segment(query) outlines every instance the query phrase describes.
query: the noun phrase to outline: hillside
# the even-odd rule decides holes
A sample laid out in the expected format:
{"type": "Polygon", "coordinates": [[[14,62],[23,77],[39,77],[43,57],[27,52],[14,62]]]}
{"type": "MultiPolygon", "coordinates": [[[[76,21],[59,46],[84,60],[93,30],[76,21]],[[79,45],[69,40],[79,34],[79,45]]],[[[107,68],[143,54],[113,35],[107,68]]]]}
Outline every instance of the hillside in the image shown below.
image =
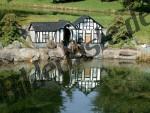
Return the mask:
{"type": "MultiPolygon", "coordinates": [[[[100,2],[100,0],[82,0],[84,1],[66,3],[54,4],[53,5],[52,0],[26,0],[11,0],[9,3],[5,1],[7,0],[2,0],[2,2],[0,4],[0,9],[3,11],[15,12],[17,14],[18,18],[19,21],[21,25],[27,25],[31,22],[36,21],[56,21],[62,19],[73,21],[77,19],[80,15],[89,15],[91,16],[100,23],[106,28],[108,28],[112,23],[115,17],[120,16],[122,16],[125,20],[132,17],[128,11],[122,11],[123,9],[123,7],[120,2],[114,1],[116,2],[100,2]]],[[[136,39],[142,43],[150,43],[150,24],[144,25],[143,25],[139,19],[139,14],[136,12],[135,12],[137,20],[138,20],[139,28],[133,35],[136,39]]],[[[150,23],[149,21],[150,19],[150,15],[147,14],[144,18],[147,23],[150,23]]],[[[135,28],[134,23],[132,20],[131,23],[134,30],[135,28]]]]}

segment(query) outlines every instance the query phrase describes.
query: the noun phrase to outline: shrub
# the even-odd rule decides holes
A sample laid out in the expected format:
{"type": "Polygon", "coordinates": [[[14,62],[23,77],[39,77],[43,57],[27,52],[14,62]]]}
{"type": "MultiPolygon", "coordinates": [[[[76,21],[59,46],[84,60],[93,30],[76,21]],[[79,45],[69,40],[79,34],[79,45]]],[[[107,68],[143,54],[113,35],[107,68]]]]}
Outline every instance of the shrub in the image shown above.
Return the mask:
{"type": "Polygon", "coordinates": [[[20,28],[19,30],[20,26],[17,21],[16,16],[15,14],[6,14],[2,19],[0,22],[1,29],[0,30],[1,33],[0,40],[3,44],[5,46],[11,43],[15,40],[19,40],[21,38],[19,38],[21,35],[20,28]]]}
{"type": "Polygon", "coordinates": [[[132,34],[128,33],[128,31],[127,31],[124,19],[121,17],[116,17],[113,23],[108,29],[107,33],[107,37],[110,37],[107,39],[110,39],[110,43],[113,44],[117,44],[123,42],[124,42],[132,37],[132,34]]]}

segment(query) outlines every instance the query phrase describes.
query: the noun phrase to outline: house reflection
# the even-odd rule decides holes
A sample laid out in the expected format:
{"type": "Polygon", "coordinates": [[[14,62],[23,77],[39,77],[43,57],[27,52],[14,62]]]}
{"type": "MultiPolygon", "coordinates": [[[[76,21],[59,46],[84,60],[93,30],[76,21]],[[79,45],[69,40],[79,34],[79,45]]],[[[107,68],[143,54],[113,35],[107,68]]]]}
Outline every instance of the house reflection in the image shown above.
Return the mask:
{"type": "MultiPolygon", "coordinates": [[[[85,67],[80,67],[76,66],[66,71],[61,71],[56,68],[51,70],[45,71],[47,72],[43,72],[40,70],[36,70],[39,68],[35,67],[35,71],[30,74],[30,81],[34,82],[41,81],[54,81],[58,83],[59,85],[63,86],[63,88],[67,90],[72,88],[75,87],[82,91],[84,94],[88,94],[94,90],[92,89],[94,89],[98,86],[101,79],[101,68],[99,67],[89,67],[91,66],[85,67]]],[[[45,68],[47,68],[46,66],[45,68]]]]}
{"type": "Polygon", "coordinates": [[[80,90],[86,94],[90,93],[94,88],[97,88],[95,87],[99,84],[101,76],[101,72],[100,68],[96,67],[85,67],[87,68],[73,69],[71,71],[71,77],[70,84],[71,82],[70,86],[72,87],[75,83],[76,85],[80,90]]]}

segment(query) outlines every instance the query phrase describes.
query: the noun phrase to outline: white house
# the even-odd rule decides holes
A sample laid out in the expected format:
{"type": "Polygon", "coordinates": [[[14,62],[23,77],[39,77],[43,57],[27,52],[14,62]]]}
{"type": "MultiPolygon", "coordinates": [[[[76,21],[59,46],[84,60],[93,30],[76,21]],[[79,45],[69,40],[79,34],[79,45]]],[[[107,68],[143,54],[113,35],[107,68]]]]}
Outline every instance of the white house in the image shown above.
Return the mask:
{"type": "Polygon", "coordinates": [[[102,30],[103,26],[97,22],[92,18],[89,16],[82,16],[76,20],[73,24],[68,21],[61,20],[57,22],[32,22],[29,27],[29,33],[31,37],[33,43],[39,47],[44,47],[48,40],[55,40],[53,41],[59,43],[62,41],[65,43],[63,44],[67,46],[70,40],[74,40],[79,43],[88,43],[97,44],[101,43],[101,39],[103,35],[103,34],[102,30]]]}
{"type": "Polygon", "coordinates": [[[75,26],[76,30],[77,37],[76,35],[77,42],[82,43],[82,42],[85,43],[89,43],[89,42],[94,44],[98,44],[101,43],[101,39],[103,35],[103,32],[102,29],[104,27],[92,18],[89,16],[84,15],[82,16],[76,20],[73,24],[75,26]]]}
{"type": "Polygon", "coordinates": [[[66,45],[68,44],[70,40],[76,40],[74,36],[75,36],[75,32],[74,34],[73,29],[75,29],[73,25],[69,22],[67,21],[61,20],[57,22],[32,22],[29,27],[29,33],[31,37],[32,42],[39,47],[44,47],[48,41],[49,40],[55,40],[53,41],[59,43],[63,40],[66,45]]]}

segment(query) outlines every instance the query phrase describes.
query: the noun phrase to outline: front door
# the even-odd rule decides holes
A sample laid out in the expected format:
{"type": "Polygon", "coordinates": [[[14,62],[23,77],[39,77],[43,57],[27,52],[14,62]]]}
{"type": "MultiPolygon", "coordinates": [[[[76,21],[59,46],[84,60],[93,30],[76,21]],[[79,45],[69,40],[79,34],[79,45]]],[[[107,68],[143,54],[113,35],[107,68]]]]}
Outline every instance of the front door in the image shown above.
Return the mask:
{"type": "Polygon", "coordinates": [[[64,28],[64,46],[68,46],[70,40],[71,34],[69,29],[68,28],[64,28]]]}
{"type": "Polygon", "coordinates": [[[85,37],[85,43],[89,43],[90,42],[92,38],[91,39],[91,34],[86,34],[85,37]]]}
{"type": "Polygon", "coordinates": [[[85,78],[89,78],[91,75],[91,69],[89,68],[85,68],[84,71],[85,78]]]}

